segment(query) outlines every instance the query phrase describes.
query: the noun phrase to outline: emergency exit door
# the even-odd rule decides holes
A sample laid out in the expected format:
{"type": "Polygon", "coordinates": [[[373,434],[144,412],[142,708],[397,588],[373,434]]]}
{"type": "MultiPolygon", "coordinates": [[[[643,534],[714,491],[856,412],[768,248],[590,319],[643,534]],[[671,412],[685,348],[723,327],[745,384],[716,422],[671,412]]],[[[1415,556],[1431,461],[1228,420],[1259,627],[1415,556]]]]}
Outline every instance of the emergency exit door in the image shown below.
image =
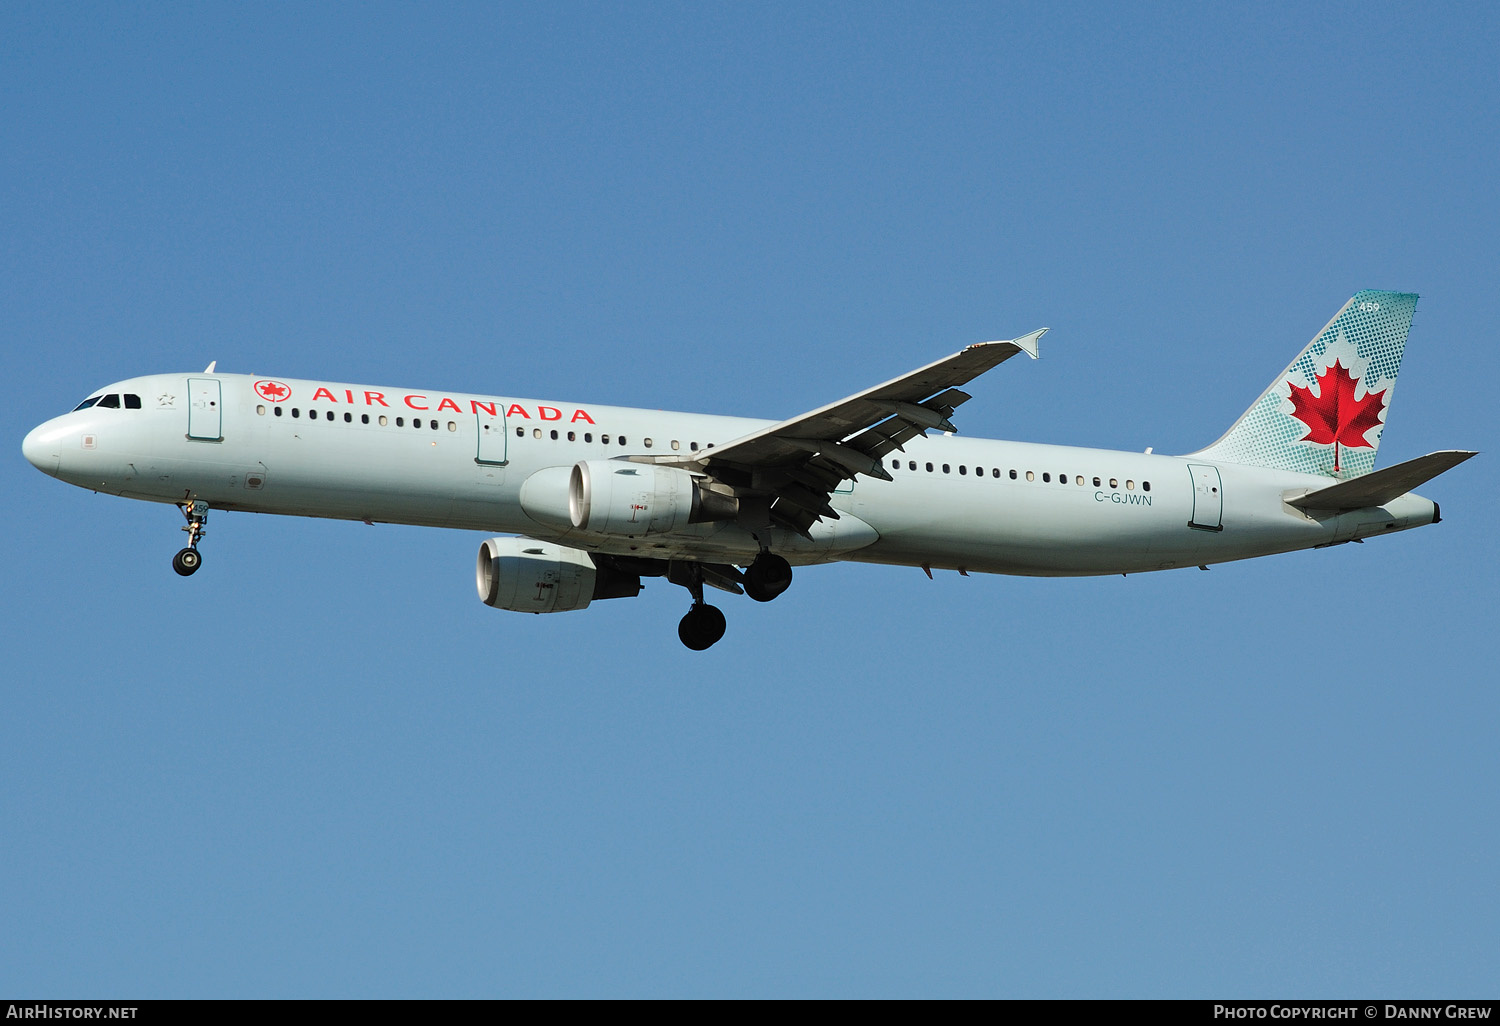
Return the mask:
{"type": "Polygon", "coordinates": [[[483,465],[504,466],[508,460],[507,452],[508,442],[506,431],[506,422],[503,404],[496,403],[497,413],[490,413],[476,403],[475,408],[478,432],[476,462],[483,465]]]}

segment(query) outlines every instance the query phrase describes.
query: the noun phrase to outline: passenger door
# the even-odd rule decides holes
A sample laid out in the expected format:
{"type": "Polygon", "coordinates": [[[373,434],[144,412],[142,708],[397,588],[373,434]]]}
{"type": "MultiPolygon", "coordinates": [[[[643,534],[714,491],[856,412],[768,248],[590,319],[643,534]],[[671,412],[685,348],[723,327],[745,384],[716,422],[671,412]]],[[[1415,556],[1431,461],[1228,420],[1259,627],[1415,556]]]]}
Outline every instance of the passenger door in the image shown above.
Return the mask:
{"type": "Polygon", "coordinates": [[[1193,510],[1189,525],[1196,529],[1222,531],[1222,483],[1217,467],[1200,465],[1189,465],[1193,488],[1193,510]]]}
{"type": "Polygon", "coordinates": [[[501,412],[493,414],[475,404],[478,433],[477,449],[475,459],[480,465],[503,466],[508,462],[508,443],[504,405],[497,402],[496,409],[501,412]]]}
{"type": "Polygon", "coordinates": [[[189,378],[189,408],[188,437],[195,440],[222,441],[221,385],[219,379],[203,378],[189,378]]]}

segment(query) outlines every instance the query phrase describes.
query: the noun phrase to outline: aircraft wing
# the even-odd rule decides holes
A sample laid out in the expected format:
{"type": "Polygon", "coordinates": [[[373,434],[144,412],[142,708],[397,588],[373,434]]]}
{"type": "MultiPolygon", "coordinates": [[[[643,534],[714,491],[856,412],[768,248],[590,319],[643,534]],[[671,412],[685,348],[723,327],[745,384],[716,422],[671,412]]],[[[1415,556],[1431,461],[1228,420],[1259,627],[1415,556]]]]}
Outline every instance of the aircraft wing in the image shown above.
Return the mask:
{"type": "Polygon", "coordinates": [[[1017,339],[977,344],[895,379],[698,454],[693,460],[672,460],[705,472],[744,499],[760,497],[768,502],[771,522],[806,535],[818,518],[839,519],[828,498],[842,481],[864,474],[890,481],[882,457],[930,429],[956,431],[949,418],[957,407],[972,397],[958,387],[1021,352],[1037,358],[1037,343],[1046,327],[1017,339]]]}

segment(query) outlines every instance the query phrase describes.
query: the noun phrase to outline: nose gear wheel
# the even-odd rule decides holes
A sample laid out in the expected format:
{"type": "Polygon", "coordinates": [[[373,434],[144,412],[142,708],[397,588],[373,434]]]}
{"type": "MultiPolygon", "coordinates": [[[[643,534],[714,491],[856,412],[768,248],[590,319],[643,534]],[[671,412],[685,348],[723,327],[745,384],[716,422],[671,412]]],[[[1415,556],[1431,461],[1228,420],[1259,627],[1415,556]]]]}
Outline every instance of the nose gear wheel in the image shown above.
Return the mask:
{"type": "Polygon", "coordinates": [[[209,507],[205,501],[191,501],[177,504],[188,522],[181,530],[189,532],[189,544],[173,557],[172,564],[174,571],[181,576],[190,576],[198,570],[202,562],[202,556],[197,550],[198,543],[206,534],[206,521],[209,507]]]}

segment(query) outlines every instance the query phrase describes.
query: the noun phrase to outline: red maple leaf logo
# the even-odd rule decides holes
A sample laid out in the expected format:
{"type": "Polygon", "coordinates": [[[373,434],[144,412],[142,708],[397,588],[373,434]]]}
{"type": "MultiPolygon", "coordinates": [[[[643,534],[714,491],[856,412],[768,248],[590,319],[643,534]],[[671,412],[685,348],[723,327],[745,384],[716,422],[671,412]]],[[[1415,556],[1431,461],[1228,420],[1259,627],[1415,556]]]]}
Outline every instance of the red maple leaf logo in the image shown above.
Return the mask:
{"type": "Polygon", "coordinates": [[[1372,428],[1381,425],[1387,391],[1369,392],[1361,399],[1354,398],[1358,379],[1337,360],[1316,379],[1320,394],[1314,395],[1311,389],[1288,382],[1293,410],[1291,415],[1304,423],[1309,430],[1301,440],[1321,445],[1334,445],[1334,473],[1339,471],[1339,445],[1356,448],[1373,448],[1364,435],[1372,428]]]}
{"type": "Polygon", "coordinates": [[[279,402],[289,396],[290,392],[288,387],[276,381],[263,381],[255,382],[255,389],[262,397],[274,402],[279,402]]]}

